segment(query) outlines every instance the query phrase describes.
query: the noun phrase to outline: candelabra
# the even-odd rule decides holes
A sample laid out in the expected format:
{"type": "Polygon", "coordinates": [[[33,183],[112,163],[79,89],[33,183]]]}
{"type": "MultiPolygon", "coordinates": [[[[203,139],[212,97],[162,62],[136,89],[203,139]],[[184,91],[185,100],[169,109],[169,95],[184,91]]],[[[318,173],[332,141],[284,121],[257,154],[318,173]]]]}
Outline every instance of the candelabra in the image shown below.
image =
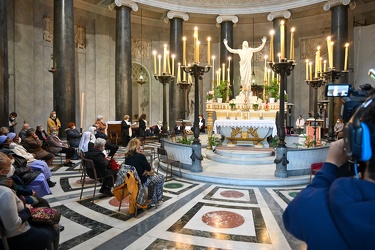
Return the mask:
{"type": "MultiPolygon", "coordinates": [[[[328,141],[330,142],[335,141],[334,124],[334,98],[332,97],[330,98],[329,99],[329,104],[328,117],[329,125],[328,134],[329,136],[328,141]]],[[[349,71],[339,71],[334,69],[336,68],[333,68],[326,72],[323,72],[322,74],[322,78],[323,78],[329,83],[333,83],[338,79],[345,76],[348,72],[349,71]]]]}
{"type": "Polygon", "coordinates": [[[162,130],[161,137],[165,139],[166,138],[168,137],[168,131],[167,116],[166,93],[166,85],[174,80],[174,76],[164,73],[161,75],[154,75],[155,79],[159,81],[163,86],[163,117],[162,130]]]}
{"type": "Polygon", "coordinates": [[[212,66],[199,66],[199,63],[195,63],[191,66],[181,66],[182,70],[187,73],[194,77],[195,88],[194,105],[194,123],[193,127],[194,135],[194,139],[192,145],[192,154],[190,158],[192,159],[192,165],[191,172],[202,172],[203,170],[201,165],[201,161],[203,158],[201,152],[201,144],[199,138],[199,79],[203,79],[203,74],[209,72],[212,66]]]}
{"type": "Polygon", "coordinates": [[[275,73],[280,75],[280,100],[279,113],[277,117],[278,123],[279,124],[278,129],[279,142],[276,151],[276,158],[274,162],[276,163],[276,167],[275,176],[277,177],[284,178],[288,177],[286,168],[288,163],[287,156],[287,150],[285,142],[285,130],[284,117],[285,109],[284,94],[285,86],[287,82],[287,78],[286,77],[290,75],[296,64],[294,60],[281,59],[279,62],[270,62],[268,63],[270,67],[275,73]]]}
{"type": "Polygon", "coordinates": [[[314,133],[314,139],[315,143],[317,142],[316,139],[318,138],[316,138],[317,120],[316,122],[317,116],[317,94],[318,96],[317,89],[320,88],[323,84],[324,86],[325,81],[321,78],[316,78],[313,80],[306,80],[306,83],[313,88],[314,88],[314,127],[313,125],[314,133]]]}

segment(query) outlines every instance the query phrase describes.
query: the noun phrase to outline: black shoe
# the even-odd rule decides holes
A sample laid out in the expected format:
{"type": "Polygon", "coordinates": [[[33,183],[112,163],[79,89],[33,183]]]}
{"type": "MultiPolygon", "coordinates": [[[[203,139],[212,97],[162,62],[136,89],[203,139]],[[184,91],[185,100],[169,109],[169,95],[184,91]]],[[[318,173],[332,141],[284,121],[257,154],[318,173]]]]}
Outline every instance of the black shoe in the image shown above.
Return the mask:
{"type": "Polygon", "coordinates": [[[54,187],[56,184],[56,182],[52,182],[51,180],[47,180],[48,186],[50,187],[54,187]]]}
{"type": "Polygon", "coordinates": [[[103,194],[109,197],[114,196],[112,193],[110,188],[101,188],[99,192],[102,194],[103,194]]]}
{"type": "Polygon", "coordinates": [[[67,162],[69,163],[64,163],[64,166],[72,167],[76,165],[72,162],[67,162]]]}
{"type": "Polygon", "coordinates": [[[60,226],[60,232],[64,231],[65,227],[64,226],[60,226]]]}

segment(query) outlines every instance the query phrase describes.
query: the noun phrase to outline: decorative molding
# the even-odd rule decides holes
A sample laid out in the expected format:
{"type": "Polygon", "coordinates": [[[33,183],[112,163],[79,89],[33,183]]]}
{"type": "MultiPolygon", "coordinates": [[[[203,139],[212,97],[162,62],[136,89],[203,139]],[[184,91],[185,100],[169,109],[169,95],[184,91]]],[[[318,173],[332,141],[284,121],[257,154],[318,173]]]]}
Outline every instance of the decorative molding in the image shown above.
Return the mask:
{"type": "Polygon", "coordinates": [[[239,19],[238,18],[237,16],[233,15],[220,15],[216,18],[216,22],[219,24],[225,21],[231,21],[235,24],[237,23],[239,19]]]}
{"type": "Polygon", "coordinates": [[[324,4],[323,9],[326,11],[330,10],[332,7],[337,6],[342,4],[343,5],[349,5],[351,1],[352,0],[328,0],[327,3],[324,4]]]}
{"type": "Polygon", "coordinates": [[[189,20],[189,16],[186,12],[174,11],[168,11],[167,15],[168,19],[179,18],[184,19],[182,20],[187,21],[189,20]]]}
{"type": "Polygon", "coordinates": [[[278,11],[269,13],[267,17],[268,21],[272,21],[276,18],[278,18],[282,17],[286,19],[289,19],[291,16],[291,12],[287,10],[282,10],[284,11],[278,11]]]}
{"type": "Polygon", "coordinates": [[[115,11],[115,8],[118,7],[124,6],[129,7],[134,11],[136,11],[138,10],[138,6],[134,1],[128,0],[115,0],[113,3],[108,6],[111,11],[115,11]]]}

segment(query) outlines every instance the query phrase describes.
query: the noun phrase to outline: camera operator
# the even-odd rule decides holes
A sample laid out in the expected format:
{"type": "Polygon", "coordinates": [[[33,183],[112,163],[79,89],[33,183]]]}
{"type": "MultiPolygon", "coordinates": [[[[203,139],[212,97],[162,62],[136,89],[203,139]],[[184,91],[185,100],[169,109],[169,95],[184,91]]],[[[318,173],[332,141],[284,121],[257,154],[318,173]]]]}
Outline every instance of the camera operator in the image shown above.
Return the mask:
{"type": "Polygon", "coordinates": [[[331,143],[326,161],[311,183],[304,189],[300,193],[294,200],[290,202],[283,215],[283,221],[286,229],[296,237],[307,243],[309,249],[374,249],[375,241],[373,234],[375,227],[375,111],[375,95],[372,95],[364,104],[348,123],[344,129],[344,138],[331,143]],[[360,178],[346,177],[337,178],[340,166],[345,165],[349,159],[348,154],[352,160],[360,166],[360,178]],[[362,139],[358,148],[355,140],[359,131],[362,139]],[[360,131],[354,124],[359,124],[360,131]],[[361,157],[355,156],[359,153],[361,157]]]}

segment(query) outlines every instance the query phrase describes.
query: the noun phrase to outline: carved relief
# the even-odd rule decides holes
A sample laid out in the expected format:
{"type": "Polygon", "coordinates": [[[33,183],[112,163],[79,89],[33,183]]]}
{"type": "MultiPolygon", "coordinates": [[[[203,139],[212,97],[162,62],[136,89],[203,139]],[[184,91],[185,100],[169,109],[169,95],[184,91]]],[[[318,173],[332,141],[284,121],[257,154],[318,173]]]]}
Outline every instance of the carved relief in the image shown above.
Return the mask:
{"type": "Polygon", "coordinates": [[[301,58],[299,59],[305,59],[314,60],[315,58],[315,54],[317,50],[317,47],[320,46],[321,48],[321,57],[325,58],[326,60],[328,57],[327,52],[327,48],[326,37],[321,37],[317,38],[299,39],[300,47],[300,52],[301,58]]]}
{"type": "Polygon", "coordinates": [[[133,58],[137,58],[150,59],[151,57],[151,41],[149,40],[142,39],[144,40],[142,40],[138,38],[134,38],[136,39],[131,39],[132,52],[132,56],[133,58]]]}
{"type": "MultiPolygon", "coordinates": [[[[86,26],[74,25],[74,32],[75,48],[84,49],[86,49],[86,26]]],[[[43,16],[43,39],[44,41],[53,43],[53,29],[54,25],[53,22],[54,22],[52,17],[47,16],[43,16]]]]}

